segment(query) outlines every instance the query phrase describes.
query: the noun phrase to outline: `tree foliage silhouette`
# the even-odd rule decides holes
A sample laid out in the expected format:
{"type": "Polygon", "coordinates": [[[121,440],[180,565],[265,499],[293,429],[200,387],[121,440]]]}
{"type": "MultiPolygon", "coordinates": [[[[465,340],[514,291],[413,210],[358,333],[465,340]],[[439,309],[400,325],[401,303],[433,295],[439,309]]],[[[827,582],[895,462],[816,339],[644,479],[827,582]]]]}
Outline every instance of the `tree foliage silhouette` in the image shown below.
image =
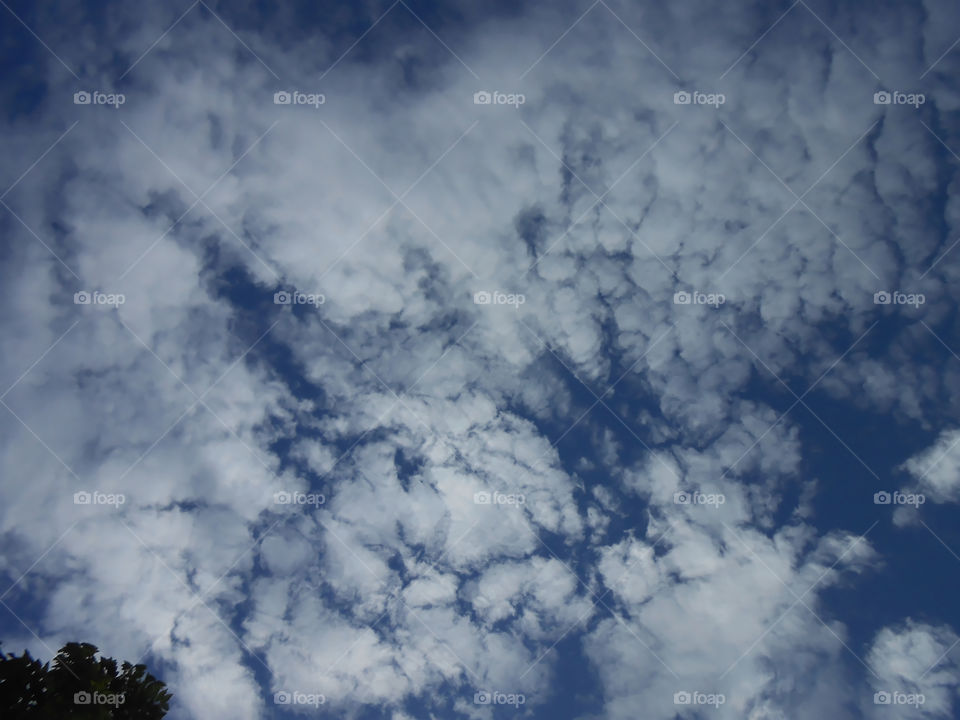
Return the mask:
{"type": "Polygon", "coordinates": [[[167,714],[170,697],[165,684],[146,672],[146,665],[133,665],[124,661],[118,670],[118,662],[111,658],[98,657],[97,647],[87,643],[67,643],[58,653],[52,663],[42,664],[25,650],[22,656],[0,653],[0,716],[5,720],[58,720],[62,718],[81,720],[160,720],[167,714]]]}

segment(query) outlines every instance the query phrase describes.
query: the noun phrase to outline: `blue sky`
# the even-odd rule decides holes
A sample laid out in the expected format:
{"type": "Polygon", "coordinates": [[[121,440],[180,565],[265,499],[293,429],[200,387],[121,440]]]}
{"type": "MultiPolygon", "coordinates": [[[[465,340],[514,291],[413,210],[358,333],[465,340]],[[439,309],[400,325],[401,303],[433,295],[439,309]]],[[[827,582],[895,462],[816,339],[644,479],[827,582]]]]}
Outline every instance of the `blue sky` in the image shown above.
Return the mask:
{"type": "Polygon", "coordinates": [[[520,6],[504,3],[202,3],[169,5],[8,2],[2,6],[3,121],[0,406],[0,640],[47,660],[68,640],[94,642],[105,654],[145,662],[175,693],[170,718],[408,718],[737,719],[958,718],[960,503],[960,337],[957,312],[960,13],[952,3],[627,3],[617,0],[520,6]]]}

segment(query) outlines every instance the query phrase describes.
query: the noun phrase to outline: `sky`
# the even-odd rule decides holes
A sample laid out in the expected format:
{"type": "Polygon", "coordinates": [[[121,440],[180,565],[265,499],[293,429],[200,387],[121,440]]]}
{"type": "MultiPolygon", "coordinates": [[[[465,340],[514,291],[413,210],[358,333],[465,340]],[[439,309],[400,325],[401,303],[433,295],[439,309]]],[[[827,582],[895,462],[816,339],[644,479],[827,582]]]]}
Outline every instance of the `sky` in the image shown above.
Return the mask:
{"type": "Polygon", "coordinates": [[[48,661],[66,641],[92,642],[106,655],[143,663],[171,689],[171,720],[418,719],[773,720],[960,718],[960,316],[960,82],[960,7],[944,0],[863,3],[564,0],[555,3],[299,2],[2,2],[0,10],[0,339],[0,642],[48,661]]]}

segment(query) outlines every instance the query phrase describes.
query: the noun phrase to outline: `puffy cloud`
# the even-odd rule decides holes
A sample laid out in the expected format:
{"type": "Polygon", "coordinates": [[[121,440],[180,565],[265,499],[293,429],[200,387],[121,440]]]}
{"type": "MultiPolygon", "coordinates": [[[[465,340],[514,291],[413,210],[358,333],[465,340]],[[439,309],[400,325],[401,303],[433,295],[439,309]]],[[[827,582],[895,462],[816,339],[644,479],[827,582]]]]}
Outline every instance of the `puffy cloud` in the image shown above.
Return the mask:
{"type": "Polygon", "coordinates": [[[960,439],[960,431],[943,431],[936,440],[933,445],[907,460],[904,464],[904,469],[910,474],[916,486],[934,502],[954,502],[960,499],[960,439]]]}
{"type": "Polygon", "coordinates": [[[641,701],[651,717],[672,718],[680,710],[673,695],[686,692],[725,698],[715,708],[720,717],[757,717],[809,717],[841,702],[847,689],[841,670],[846,632],[842,624],[821,615],[816,591],[839,581],[842,572],[859,572],[873,560],[873,551],[863,539],[846,536],[827,536],[811,547],[814,537],[804,526],[784,527],[772,539],[752,530],[725,526],[712,536],[683,518],[666,527],[652,525],[645,540],[631,539],[605,549],[600,566],[603,581],[611,594],[611,618],[603,620],[585,641],[589,657],[597,664],[605,687],[606,717],[629,717],[641,701]],[[741,590],[750,587],[749,597],[741,590]]]}
{"type": "Polygon", "coordinates": [[[952,717],[960,679],[956,663],[950,656],[958,641],[956,634],[948,627],[931,625],[907,619],[901,626],[883,628],[876,636],[868,656],[869,665],[877,671],[870,679],[875,691],[871,702],[865,701],[873,712],[881,710],[895,718],[952,717]]]}

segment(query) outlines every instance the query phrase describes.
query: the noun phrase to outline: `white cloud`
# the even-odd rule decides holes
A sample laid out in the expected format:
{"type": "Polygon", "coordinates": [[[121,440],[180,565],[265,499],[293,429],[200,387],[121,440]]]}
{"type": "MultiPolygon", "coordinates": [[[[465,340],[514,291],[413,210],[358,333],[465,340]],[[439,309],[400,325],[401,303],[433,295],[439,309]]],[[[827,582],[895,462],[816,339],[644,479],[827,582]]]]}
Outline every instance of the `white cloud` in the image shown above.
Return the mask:
{"type": "Polygon", "coordinates": [[[960,431],[943,431],[932,446],[908,459],[904,464],[904,468],[912,477],[917,488],[930,497],[931,502],[954,502],[960,499],[960,431]]]}
{"type": "Polygon", "coordinates": [[[907,719],[925,717],[952,717],[960,679],[955,661],[949,655],[955,648],[958,638],[951,628],[920,623],[908,619],[901,626],[883,628],[875,638],[868,657],[869,664],[876,670],[876,677],[869,678],[876,694],[864,702],[874,712],[883,711],[891,717],[907,719]],[[877,703],[882,703],[884,707],[877,707],[877,703]]]}

